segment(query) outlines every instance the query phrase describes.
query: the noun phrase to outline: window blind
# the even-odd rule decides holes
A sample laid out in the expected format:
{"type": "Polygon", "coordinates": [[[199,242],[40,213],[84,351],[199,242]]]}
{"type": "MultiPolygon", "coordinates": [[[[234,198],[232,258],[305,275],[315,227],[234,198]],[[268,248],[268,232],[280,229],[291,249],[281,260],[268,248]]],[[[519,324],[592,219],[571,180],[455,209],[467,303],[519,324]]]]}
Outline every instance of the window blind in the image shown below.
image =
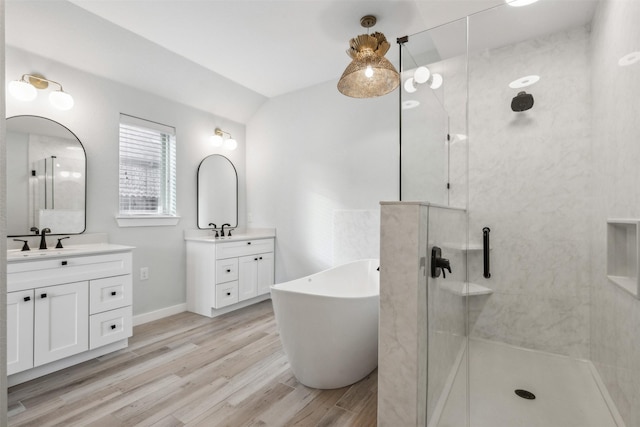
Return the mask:
{"type": "Polygon", "coordinates": [[[119,210],[121,215],[176,215],[176,166],[175,129],[167,126],[121,114],[119,138],[120,144],[119,191],[119,210]]]}

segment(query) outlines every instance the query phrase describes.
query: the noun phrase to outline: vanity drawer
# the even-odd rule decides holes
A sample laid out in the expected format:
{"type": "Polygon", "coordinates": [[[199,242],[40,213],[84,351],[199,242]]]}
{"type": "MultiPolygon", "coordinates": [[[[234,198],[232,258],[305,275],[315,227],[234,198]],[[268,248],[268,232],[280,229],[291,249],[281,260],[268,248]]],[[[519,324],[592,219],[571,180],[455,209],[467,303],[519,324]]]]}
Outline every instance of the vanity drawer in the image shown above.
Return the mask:
{"type": "Polygon", "coordinates": [[[238,302],[238,282],[234,281],[218,285],[216,285],[216,292],[214,308],[221,308],[238,302]]]}
{"type": "Polygon", "coordinates": [[[238,258],[231,258],[223,260],[216,260],[216,284],[218,284],[236,280],[238,280],[238,258]]]}
{"type": "Polygon", "coordinates": [[[127,274],[131,274],[132,258],[131,252],[124,252],[101,255],[83,256],[73,256],[49,259],[45,260],[13,262],[7,264],[7,287],[9,292],[74,282],[127,274]]]}
{"type": "Polygon", "coordinates": [[[263,239],[218,243],[216,251],[216,259],[223,259],[233,257],[238,257],[260,253],[273,252],[274,250],[274,241],[273,238],[263,239]]]}
{"type": "Polygon", "coordinates": [[[90,316],[90,349],[94,349],[132,336],[132,306],[125,307],[104,312],[90,316]]]}
{"type": "Polygon", "coordinates": [[[94,314],[127,306],[132,305],[132,277],[130,274],[121,276],[111,277],[100,279],[90,281],[90,314],[94,314]]]}

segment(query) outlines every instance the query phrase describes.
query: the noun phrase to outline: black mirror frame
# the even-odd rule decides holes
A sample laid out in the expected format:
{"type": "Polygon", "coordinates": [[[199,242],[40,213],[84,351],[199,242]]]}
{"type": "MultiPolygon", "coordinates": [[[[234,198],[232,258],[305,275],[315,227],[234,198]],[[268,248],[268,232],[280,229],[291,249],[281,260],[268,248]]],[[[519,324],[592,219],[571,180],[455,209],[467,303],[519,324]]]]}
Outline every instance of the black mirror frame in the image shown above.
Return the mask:
{"type": "MultiPolygon", "coordinates": [[[[18,115],[14,116],[6,117],[5,128],[7,120],[14,118],[27,118],[27,117],[47,120],[60,126],[67,130],[78,142],[83,151],[85,159],[85,165],[84,174],[85,180],[84,193],[84,226],[81,232],[74,233],[52,233],[51,236],[68,235],[77,235],[82,234],[86,231],[87,219],[87,197],[88,177],[87,173],[88,167],[88,160],[85,147],[77,135],[66,126],[52,119],[46,117],[33,115],[18,115]]],[[[33,236],[33,234],[19,234],[15,235],[7,235],[7,237],[16,237],[33,236]]]]}
{"type": "Polygon", "coordinates": [[[217,156],[221,157],[229,162],[233,169],[235,174],[236,205],[235,208],[235,224],[230,225],[230,228],[238,228],[238,205],[239,207],[238,196],[239,193],[238,188],[238,177],[237,170],[235,166],[231,160],[225,156],[218,154],[212,154],[207,156],[199,163],[196,174],[196,179],[197,183],[196,188],[196,224],[198,229],[213,229],[210,227],[200,227],[199,219],[200,207],[200,170],[204,162],[209,158],[213,156],[217,156]]]}

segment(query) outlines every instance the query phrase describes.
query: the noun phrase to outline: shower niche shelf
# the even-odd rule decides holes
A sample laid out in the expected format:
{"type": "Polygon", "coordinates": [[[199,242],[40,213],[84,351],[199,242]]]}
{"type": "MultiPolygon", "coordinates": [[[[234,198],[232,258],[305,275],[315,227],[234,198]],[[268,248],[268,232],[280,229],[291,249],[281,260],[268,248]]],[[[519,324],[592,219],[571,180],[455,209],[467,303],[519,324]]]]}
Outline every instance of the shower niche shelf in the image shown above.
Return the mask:
{"type": "Polygon", "coordinates": [[[441,287],[446,290],[456,295],[461,296],[474,296],[489,295],[493,293],[493,290],[482,285],[474,283],[469,282],[467,287],[465,282],[453,281],[449,282],[441,281],[441,287]]]}
{"type": "Polygon", "coordinates": [[[469,243],[468,245],[464,243],[443,243],[442,246],[443,248],[448,249],[460,251],[473,252],[482,251],[483,247],[482,243],[469,243]]]}
{"type": "Polygon", "coordinates": [[[640,283],[638,274],[640,262],[640,240],[638,235],[640,224],[640,219],[608,219],[607,224],[607,276],[609,280],[631,294],[640,300],[640,283]]]}

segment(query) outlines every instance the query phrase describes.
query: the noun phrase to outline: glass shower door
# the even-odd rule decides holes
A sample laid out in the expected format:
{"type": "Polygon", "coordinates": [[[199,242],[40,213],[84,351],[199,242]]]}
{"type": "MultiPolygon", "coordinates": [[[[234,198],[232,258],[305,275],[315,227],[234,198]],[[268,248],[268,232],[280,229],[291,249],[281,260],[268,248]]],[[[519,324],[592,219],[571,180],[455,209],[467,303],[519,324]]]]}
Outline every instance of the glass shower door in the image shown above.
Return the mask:
{"type": "MultiPolygon", "coordinates": [[[[417,395],[424,400],[423,413],[417,414],[426,426],[438,426],[441,420],[454,426],[466,426],[468,421],[466,382],[466,277],[467,273],[466,190],[466,55],[466,19],[431,30],[412,35],[401,46],[401,201],[417,201],[428,204],[426,252],[428,259],[435,247],[450,262],[451,270],[433,277],[429,267],[423,281],[426,288],[425,336],[419,337],[419,354],[426,354],[422,371],[426,377],[417,395]]],[[[433,262],[426,258],[425,266],[430,267],[433,262]]]]}
{"type": "Polygon", "coordinates": [[[490,228],[490,277],[486,277],[482,251],[469,252],[469,281],[490,290],[483,295],[470,296],[469,345],[470,423],[472,427],[517,425],[553,427],[575,426],[588,427],[615,426],[587,361],[590,357],[590,314],[592,205],[591,90],[591,19],[594,8],[582,10],[586,2],[541,1],[526,7],[500,6],[469,17],[469,51],[468,55],[469,197],[468,209],[470,246],[482,247],[484,227],[490,228]],[[563,16],[572,16],[572,21],[561,21],[563,16]],[[552,19],[555,25],[539,25],[552,19]]]}

